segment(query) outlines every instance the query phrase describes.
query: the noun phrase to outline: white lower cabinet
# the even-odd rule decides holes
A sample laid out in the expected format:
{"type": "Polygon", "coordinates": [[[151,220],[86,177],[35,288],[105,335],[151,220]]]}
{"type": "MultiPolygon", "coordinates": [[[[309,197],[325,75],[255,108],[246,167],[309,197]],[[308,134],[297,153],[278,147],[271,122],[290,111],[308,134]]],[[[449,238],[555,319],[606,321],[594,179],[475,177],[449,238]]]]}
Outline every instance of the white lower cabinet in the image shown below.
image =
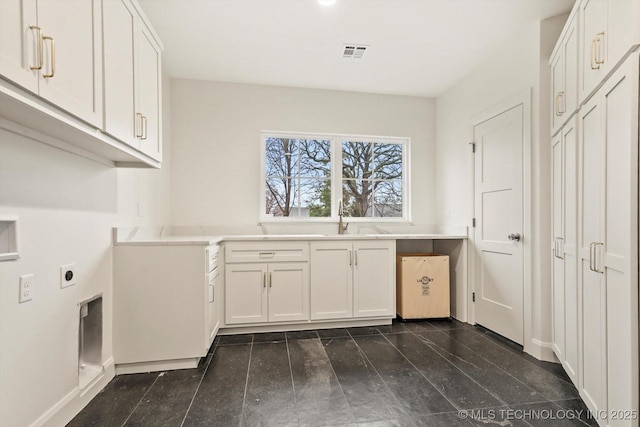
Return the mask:
{"type": "Polygon", "coordinates": [[[274,245],[256,246],[256,244],[231,243],[226,245],[227,262],[225,268],[225,321],[227,325],[275,322],[309,321],[309,282],[308,243],[301,244],[297,243],[287,246],[278,242],[274,245]],[[298,262],[242,262],[246,260],[259,259],[287,259],[291,252],[303,254],[298,262]]]}
{"type": "Polygon", "coordinates": [[[311,320],[319,320],[390,316],[395,315],[395,241],[376,240],[372,241],[344,242],[311,242],[311,320]]]}
{"type": "Polygon", "coordinates": [[[115,245],[113,251],[113,345],[116,368],[119,373],[128,373],[191,367],[197,366],[199,358],[206,356],[220,325],[221,263],[217,261],[218,246],[178,245],[160,245],[115,245]]]}
{"type": "Polygon", "coordinates": [[[225,245],[225,326],[236,326],[266,324],[279,322],[306,323],[317,321],[380,318],[390,318],[395,316],[395,240],[340,240],[326,241],[286,242],[231,242],[225,245]]]}
{"type": "Polygon", "coordinates": [[[351,318],[353,314],[353,275],[352,262],[353,244],[342,242],[312,242],[310,246],[311,278],[311,320],[317,320],[351,318]]]}
{"type": "Polygon", "coordinates": [[[354,243],[354,317],[370,317],[395,315],[395,241],[366,241],[354,243]]]}

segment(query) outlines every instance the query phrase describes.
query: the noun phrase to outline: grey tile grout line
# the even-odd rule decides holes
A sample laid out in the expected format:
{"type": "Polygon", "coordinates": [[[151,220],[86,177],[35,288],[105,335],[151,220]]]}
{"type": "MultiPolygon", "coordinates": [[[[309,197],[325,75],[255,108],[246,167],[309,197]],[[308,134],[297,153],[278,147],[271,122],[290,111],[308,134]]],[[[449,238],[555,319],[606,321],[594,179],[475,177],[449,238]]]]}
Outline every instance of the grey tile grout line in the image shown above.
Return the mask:
{"type": "MultiPolygon", "coordinates": [[[[516,380],[535,391],[544,397],[548,401],[553,401],[544,394],[513,375],[505,370],[500,366],[484,356],[483,354],[477,351],[465,343],[454,337],[449,335],[451,339],[455,341],[464,347],[465,347],[502,371],[516,380]]],[[[571,383],[569,383],[553,374],[545,370],[547,372],[552,375],[559,380],[565,383],[570,385],[575,388],[575,386],[571,383]]],[[[523,361],[541,369],[544,369],[533,363],[526,360],[527,359],[522,359],[523,361]]],[[[493,343],[492,344],[499,347],[497,344],[493,343]]],[[[519,357],[523,356],[516,355],[515,355],[519,357]]]]}
{"type": "Polygon", "coordinates": [[[163,376],[166,371],[163,371],[158,374],[157,375],[154,381],[144,394],[140,399],[136,405],[131,411],[127,417],[120,426],[125,426],[125,425],[131,417],[135,411],[140,405],[146,396],[161,376],[163,376]]]}
{"type": "Polygon", "coordinates": [[[291,362],[288,339],[286,332],[285,333],[285,339],[284,341],[286,346],[287,352],[288,361],[290,377],[294,400],[294,406],[298,425],[300,425],[300,420],[297,402],[297,398],[295,390],[295,384],[294,382],[292,369],[291,362]]]}
{"type": "MultiPolygon", "coordinates": [[[[435,390],[439,392],[457,411],[466,410],[466,408],[461,408],[457,406],[454,402],[448,399],[445,395],[441,393],[433,382],[423,374],[421,370],[417,368],[414,363],[410,361],[404,353],[389,341],[387,337],[382,333],[383,338],[399,353],[400,353],[405,360],[417,371],[419,375],[423,377],[427,382],[433,386],[435,390]]],[[[462,371],[448,360],[438,353],[443,359],[447,363],[471,380],[473,382],[489,393],[492,396],[496,398],[499,402],[504,403],[499,399],[483,387],[479,383],[462,371]]],[[[486,409],[484,408],[468,408],[471,409],[486,409]]],[[[411,335],[414,333],[410,331],[411,335]]],[[[420,338],[416,336],[417,340],[420,338]]]]}
{"type": "MultiPolygon", "coordinates": [[[[395,401],[397,405],[402,411],[404,414],[404,408],[394,392],[393,392],[384,379],[380,374],[378,370],[365,353],[361,348],[355,339],[347,329],[347,332],[357,348],[359,353],[364,357],[373,370],[380,379],[384,385],[385,389],[388,391],[395,401]]],[[[411,414],[405,415],[411,417],[411,414]]],[[[376,419],[372,421],[377,421],[376,419]]]]}
{"type": "MultiPolygon", "coordinates": [[[[326,358],[329,363],[329,365],[339,387],[346,404],[349,409],[349,413],[353,422],[355,422],[355,417],[351,405],[348,401],[345,393],[341,383],[337,375],[329,357],[322,342],[322,338],[320,338],[318,333],[318,338],[323,351],[326,358]]],[[[330,338],[328,339],[332,340],[335,338],[330,338]]]]}
{"type": "Polygon", "coordinates": [[[213,350],[210,355],[206,354],[209,360],[205,362],[207,363],[205,368],[198,384],[187,409],[180,425],[180,427],[183,427],[198,392],[206,374],[207,374],[208,370],[213,358],[218,347],[218,343],[214,341],[214,346],[213,350]]]}
{"type": "Polygon", "coordinates": [[[241,410],[239,426],[242,427],[244,415],[246,399],[250,370],[252,358],[252,354],[254,341],[254,337],[252,333],[251,340],[251,344],[249,356],[249,360],[247,368],[247,373],[245,381],[245,385],[244,389],[242,406],[241,410]]]}
{"type": "MultiPolygon", "coordinates": [[[[422,337],[413,331],[411,333],[421,342],[439,355],[448,363],[476,384],[499,402],[508,407],[508,404],[499,397],[489,390],[483,385],[461,369],[457,365],[452,362],[438,349],[424,341],[423,337],[422,337]]],[[[440,330],[434,331],[440,333],[445,333],[440,330]]],[[[459,356],[455,356],[459,358],[459,356]]]]}
{"type": "MultiPolygon", "coordinates": [[[[552,402],[552,401],[532,387],[522,381],[489,360],[485,358],[482,354],[477,352],[459,341],[451,337],[453,339],[477,355],[482,359],[494,366],[507,375],[523,385],[539,394],[546,400],[540,401],[515,404],[517,405],[532,404],[539,403],[552,402]]],[[[445,349],[441,348],[436,344],[430,344],[424,341],[421,336],[416,334],[417,337],[427,345],[439,354],[446,359],[446,358],[442,353],[442,351],[449,353],[445,349]],[[441,351],[438,350],[439,347],[441,351]]],[[[496,396],[497,399],[508,407],[513,406],[513,404],[508,404],[501,399],[496,396]]],[[[457,356],[452,353],[450,354],[458,358],[464,360],[459,356],[457,356]]],[[[483,386],[486,391],[493,395],[492,393],[483,386]]]]}

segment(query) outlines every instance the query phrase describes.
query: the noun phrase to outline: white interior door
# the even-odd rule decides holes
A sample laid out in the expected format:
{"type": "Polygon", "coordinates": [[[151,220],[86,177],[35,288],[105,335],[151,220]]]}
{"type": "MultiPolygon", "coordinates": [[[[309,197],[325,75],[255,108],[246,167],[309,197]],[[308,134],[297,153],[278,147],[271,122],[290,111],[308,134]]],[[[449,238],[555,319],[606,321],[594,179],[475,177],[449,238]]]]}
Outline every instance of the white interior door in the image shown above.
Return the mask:
{"type": "Polygon", "coordinates": [[[474,126],[474,139],[476,144],[475,165],[475,206],[476,214],[475,243],[476,259],[475,266],[476,322],[481,325],[523,345],[523,290],[524,286],[523,263],[523,238],[524,223],[523,216],[523,146],[525,141],[524,126],[524,104],[518,104],[483,121],[474,126]]]}

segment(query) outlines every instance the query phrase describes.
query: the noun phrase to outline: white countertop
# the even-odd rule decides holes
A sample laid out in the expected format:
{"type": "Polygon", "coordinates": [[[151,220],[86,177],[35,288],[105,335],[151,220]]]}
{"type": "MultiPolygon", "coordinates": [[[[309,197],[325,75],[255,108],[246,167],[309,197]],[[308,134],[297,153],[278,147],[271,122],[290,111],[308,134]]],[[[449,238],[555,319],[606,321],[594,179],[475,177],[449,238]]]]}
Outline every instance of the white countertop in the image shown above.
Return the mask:
{"type": "MultiPolygon", "coordinates": [[[[343,240],[427,240],[450,239],[467,239],[466,228],[453,229],[440,233],[392,233],[386,232],[338,235],[334,234],[311,233],[307,234],[241,234],[236,232],[232,234],[198,234],[191,232],[194,230],[188,230],[183,234],[174,234],[175,230],[171,233],[163,233],[166,227],[126,228],[113,228],[113,245],[174,245],[178,246],[193,245],[207,246],[223,242],[244,241],[320,241],[343,240]]],[[[201,229],[201,233],[207,233],[206,229],[201,229]]]]}

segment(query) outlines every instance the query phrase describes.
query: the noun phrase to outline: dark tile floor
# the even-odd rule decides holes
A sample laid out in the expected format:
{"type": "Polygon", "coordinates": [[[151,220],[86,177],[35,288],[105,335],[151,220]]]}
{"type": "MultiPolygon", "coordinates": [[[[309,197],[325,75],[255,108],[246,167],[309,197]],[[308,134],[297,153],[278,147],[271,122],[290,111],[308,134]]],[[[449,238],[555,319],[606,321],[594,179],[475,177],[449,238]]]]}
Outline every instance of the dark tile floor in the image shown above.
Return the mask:
{"type": "Polygon", "coordinates": [[[68,426],[413,426],[467,426],[492,424],[522,426],[573,426],[596,425],[561,367],[556,364],[539,361],[523,353],[520,347],[488,331],[452,320],[401,323],[395,321],[389,326],[227,336],[217,338],[208,355],[197,369],[117,376],[68,426]]]}

